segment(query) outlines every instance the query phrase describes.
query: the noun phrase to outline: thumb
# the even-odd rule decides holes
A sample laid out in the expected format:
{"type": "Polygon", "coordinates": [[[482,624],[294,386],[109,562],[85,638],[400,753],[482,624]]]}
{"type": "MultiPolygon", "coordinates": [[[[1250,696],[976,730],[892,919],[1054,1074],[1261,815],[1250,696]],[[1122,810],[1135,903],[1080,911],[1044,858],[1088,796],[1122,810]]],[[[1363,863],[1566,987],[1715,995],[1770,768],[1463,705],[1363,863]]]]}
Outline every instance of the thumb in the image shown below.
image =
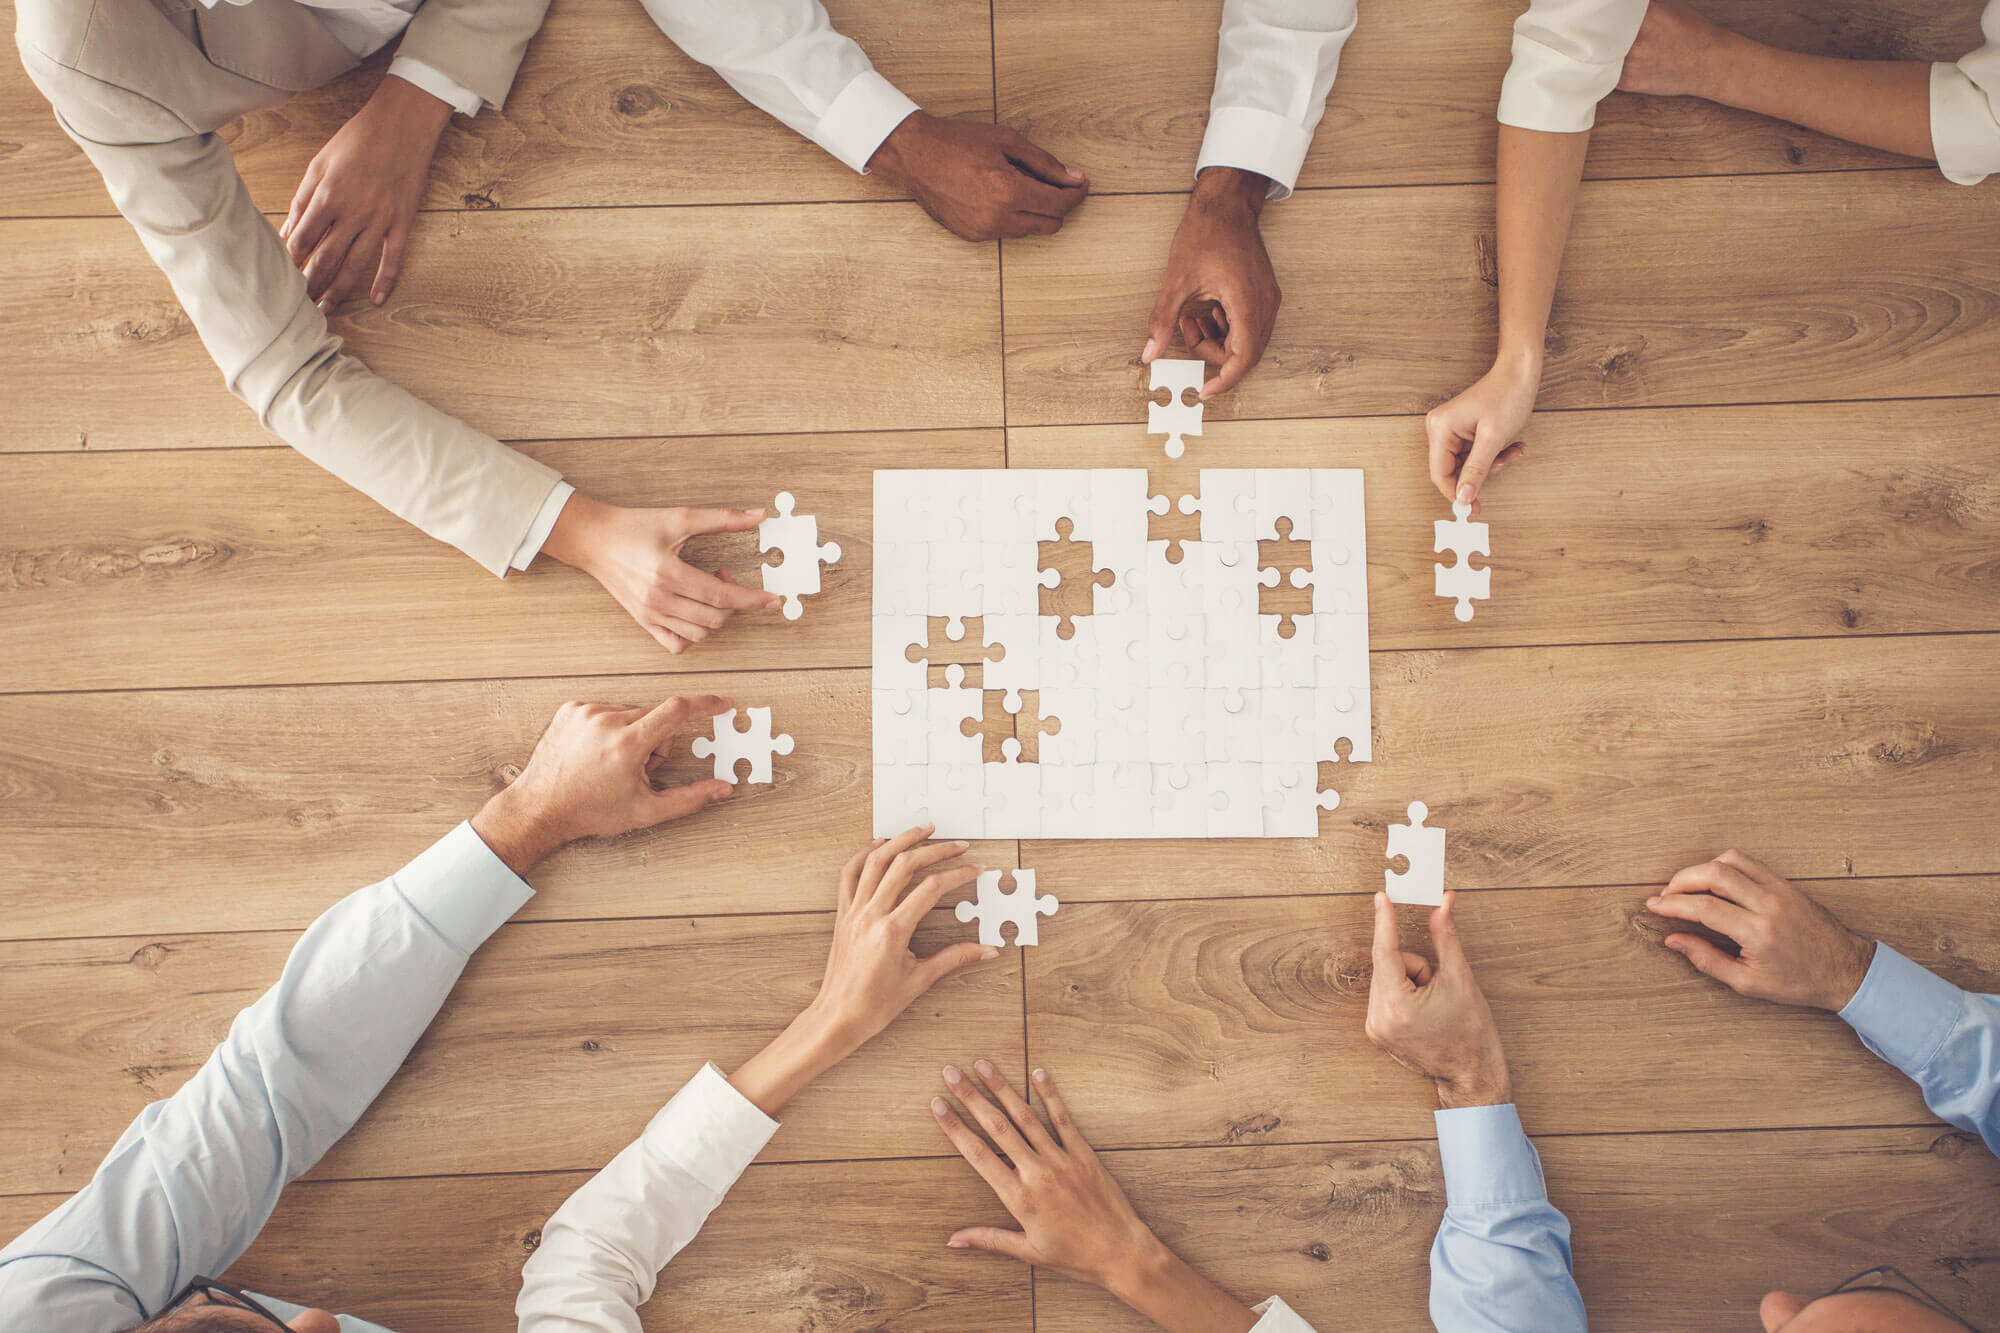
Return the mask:
{"type": "Polygon", "coordinates": [[[948,946],[920,961],[916,974],[919,985],[918,995],[925,993],[946,976],[955,971],[974,962],[991,960],[999,957],[999,950],[971,940],[948,946]]]}
{"type": "Polygon", "coordinates": [[[1008,1256],[1024,1263],[1034,1263],[1025,1233],[994,1227],[969,1227],[955,1232],[947,1242],[948,1247],[962,1249],[967,1248],[980,1249],[1008,1256]]]}
{"type": "Polygon", "coordinates": [[[1748,967],[1706,939],[1688,934],[1674,934],[1666,937],[1663,943],[1666,947],[1682,955],[1699,971],[1721,982],[1737,992],[1746,994],[1752,974],[1748,967]]]}
{"type": "Polygon", "coordinates": [[[1447,972],[1470,972],[1469,963],[1463,950],[1455,918],[1455,891],[1446,891],[1444,903],[1433,910],[1429,919],[1429,929],[1438,958],[1440,975],[1447,972]]]}
{"type": "Polygon", "coordinates": [[[1395,909],[1384,892],[1377,892],[1374,897],[1374,927],[1371,951],[1373,965],[1370,992],[1386,999],[1409,986],[1408,976],[1403,964],[1403,956],[1399,946],[1395,909]]]}
{"type": "Polygon", "coordinates": [[[1500,436],[1489,420],[1482,418],[1475,428],[1473,446],[1459,473],[1459,483],[1455,496],[1457,502],[1470,503],[1477,499],[1478,493],[1491,471],[1495,460],[1501,449],[1509,442],[1500,436]]]}

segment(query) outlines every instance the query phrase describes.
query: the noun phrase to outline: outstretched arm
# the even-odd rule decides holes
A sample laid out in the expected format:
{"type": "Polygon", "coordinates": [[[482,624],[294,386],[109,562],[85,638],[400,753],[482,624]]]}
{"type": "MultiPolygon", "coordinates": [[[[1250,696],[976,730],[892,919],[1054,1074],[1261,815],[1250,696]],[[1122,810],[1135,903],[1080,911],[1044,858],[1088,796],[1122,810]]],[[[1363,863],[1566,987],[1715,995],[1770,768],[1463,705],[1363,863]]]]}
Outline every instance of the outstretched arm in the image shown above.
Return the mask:
{"type": "Polygon", "coordinates": [[[565,1202],[543,1227],[541,1243],[526,1264],[516,1310],[523,1333],[638,1333],[638,1310],[653,1294],[659,1272],[691,1241],[734,1182],[779,1127],[775,1115],[811,1081],[864,1044],[948,973],[999,952],[968,941],[919,959],[908,946],[916,928],[943,895],[972,881],[980,867],[948,865],[967,848],[963,841],[924,845],[928,826],[866,847],[845,866],[837,892],[834,938],[819,995],[771,1044],[727,1078],[708,1064],[656,1115],[640,1137],[565,1202]]]}
{"type": "MultiPolygon", "coordinates": [[[[251,1244],[287,1183],[309,1169],[355,1122],[396,1071],[452,989],[470,955],[532,895],[522,876],[551,849],[574,837],[640,828],[702,808],[729,788],[713,780],[660,793],[646,779],[647,766],[690,710],[690,700],[675,699],[652,710],[567,706],[554,720],[518,781],[401,870],[333,905],[300,938],[275,985],[235,1019],[224,1042],[175,1095],[147,1107],[109,1152],[90,1184],[0,1252],[0,1309],[37,1316],[37,1327],[73,1329],[124,1327],[156,1312],[190,1277],[221,1273],[251,1244]]],[[[691,702],[704,719],[727,702],[709,697],[691,702]]]]}

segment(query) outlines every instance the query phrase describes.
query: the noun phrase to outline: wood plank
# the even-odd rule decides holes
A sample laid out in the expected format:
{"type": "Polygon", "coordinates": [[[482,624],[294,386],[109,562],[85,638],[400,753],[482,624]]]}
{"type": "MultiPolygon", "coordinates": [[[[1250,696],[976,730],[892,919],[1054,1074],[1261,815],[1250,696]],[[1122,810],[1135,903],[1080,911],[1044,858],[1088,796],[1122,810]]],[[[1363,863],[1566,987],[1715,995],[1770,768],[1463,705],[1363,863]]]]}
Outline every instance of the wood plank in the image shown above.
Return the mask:
{"type": "MultiPolygon", "coordinates": [[[[1065,903],[1060,922],[1027,957],[1029,1048],[1062,1079],[1073,1103],[1092,1106],[1095,1141],[1116,1148],[1419,1137],[1431,1131],[1431,1086],[1375,1050],[1365,1037],[1371,927],[1369,899],[1352,894],[1230,902],[1065,903]]],[[[1468,892],[1459,900],[1464,942],[1499,1022],[1525,1119],[1544,1134],[1934,1123],[1913,1083],[1867,1051],[1837,1017],[1745,999],[1701,976],[1657,941],[1675,927],[1642,908],[1650,887],[1468,892]]],[[[1804,886],[1850,924],[1974,990],[2000,992],[2000,928],[1990,927],[2000,879],[1812,880],[1804,886]]],[[[1401,912],[1406,948],[1431,954],[1420,911],[1401,912]]],[[[1041,881],[1067,869],[1057,853],[1036,866],[1041,881]]]]}
{"type": "MultiPolygon", "coordinates": [[[[1934,173],[1880,172],[1802,177],[1590,182],[1583,190],[1552,321],[1541,405],[1546,409],[1980,394],[2000,385],[2000,195],[1956,188],[1934,173]],[[1837,295],[1817,277],[1839,273],[1837,295]],[[1812,259],[1802,263],[1801,238],[1810,238],[1812,259]]],[[[1491,189],[1457,187],[1307,192],[1266,213],[1266,235],[1286,301],[1264,360],[1239,389],[1209,405],[1209,419],[1421,413],[1459,391],[1490,366],[1495,336],[1491,189]]],[[[1078,211],[1058,237],[1006,243],[1004,270],[1009,425],[1144,420],[1145,377],[1138,360],[1181,200],[1152,197],[1097,199],[1078,211]]]]}
{"type": "MultiPolygon", "coordinates": [[[[1872,1264],[1894,1263],[1970,1318],[2000,1302],[1994,1238],[2000,1231],[2000,1168],[1970,1135],[1927,1129],[1863,1129],[1764,1134],[1590,1136],[1539,1141],[1553,1199],[1573,1223],[1578,1278],[1594,1328],[1743,1327],[1766,1289],[1821,1290],[1872,1264]]],[[[647,1328],[1023,1328],[1027,1270],[998,1256],[947,1251],[940,1242],[954,1226],[1005,1221],[983,1185],[956,1158],[876,1163],[753,1166],[693,1245],[671,1266],[646,1317],[647,1328]],[[814,1217],[803,1224],[798,1200],[810,1196],[814,1217]]],[[[1445,1200],[1434,1144],[1420,1142],[1108,1153],[1107,1160],[1143,1215],[1189,1260],[1246,1301],[1277,1292],[1320,1328],[1426,1329],[1427,1252],[1445,1200]]],[[[582,1178],[581,1174],[299,1184],[233,1276],[253,1286],[406,1328],[502,1326],[539,1224],[582,1178]],[[383,1246],[383,1218],[393,1219],[395,1245],[383,1246]]],[[[1038,1330],[1147,1328],[1098,1290],[1044,1274],[1033,1285],[1038,1330]]],[[[57,1201],[48,1195],[0,1198],[0,1235],[26,1225],[57,1201]]],[[[1076,1108],[1088,1132],[1092,1108],[1076,1108]]]]}
{"type": "MultiPolygon", "coordinates": [[[[507,925],[475,955],[451,1000],[362,1122],[315,1170],[320,1178],[596,1168],[629,1142],[672,1092],[709,1060],[730,1071],[767,1043],[813,998],[824,970],[833,915],[817,913],[507,925]]],[[[291,932],[126,937],[0,946],[0,1045],[13,1076],[0,1087],[0,1194],[56,1190],[82,1182],[145,1103],[169,1095],[194,1074],[241,1010],[274,982],[296,938],[291,932]]],[[[1020,956],[1011,953],[950,978],[868,1046],[799,1097],[764,1156],[769,1161],[935,1154],[941,1142],[925,1107],[937,1088],[942,1060],[987,1055],[1024,1078],[1020,956]]],[[[946,904],[917,935],[919,953],[972,936],[946,904]]]]}
{"type": "MultiPolygon", "coordinates": [[[[427,209],[810,201],[897,197],[881,179],[857,176],[814,145],[755,108],[667,40],[639,5],[622,0],[556,0],[524,61],[504,111],[454,119],[439,148],[426,197],[427,209]]],[[[934,114],[992,118],[992,63],[984,0],[954,0],[918,6],[889,6],[834,0],[829,6],[839,28],[863,45],[879,71],[934,114]]],[[[0,68],[0,159],[11,181],[0,216],[109,215],[111,206],[95,171],[56,126],[49,107],[15,60],[0,68]]],[[[235,121],[222,131],[260,208],[284,213],[310,159],[372,93],[392,56],[386,51],[331,85],[235,121]]],[[[14,29],[14,0],[0,0],[0,29],[14,29]]]]}
{"type": "MultiPolygon", "coordinates": [[[[286,449],[138,452],[104,456],[0,455],[0,490],[15,500],[0,549],[0,586],[7,632],[0,635],[0,690],[250,684],[557,674],[869,665],[871,658],[872,468],[1001,465],[1002,437],[992,431],[558,442],[522,446],[588,493],[621,504],[768,506],[785,489],[843,551],[797,622],[773,612],[739,616],[723,632],[682,656],[671,655],[642,630],[594,580],[549,558],[499,581],[286,449]]],[[[762,583],[756,537],[697,538],[685,551],[699,569],[723,568],[750,587],[762,583]]]]}
{"type": "Polygon", "coordinates": [[[1405,821],[1411,799],[1429,804],[1432,824],[1448,829],[1446,882],[1457,889],[1653,883],[1734,843],[1795,877],[1994,873],[2000,870],[2000,838],[1985,815],[2000,801],[2000,727],[1991,706],[1994,641],[1988,635],[1792,642],[1781,651],[1750,643],[1373,654],[1374,762],[1320,766],[1342,799],[1313,840],[1024,842],[1021,863],[1050,876],[1044,886],[1065,902],[1327,891],[1369,893],[1381,887],[1386,825],[1405,821]]]}
{"type": "MultiPolygon", "coordinates": [[[[547,679],[426,685],[14,697],[0,707],[0,858],[0,935],[24,938],[269,929],[298,931],[340,896],[393,872],[515,777],[556,706],[568,698],[647,703],[677,693],[726,692],[743,705],[772,706],[775,726],[796,738],[794,754],[775,761],[773,787],[744,785],[726,802],[676,824],[613,840],[572,844],[532,876],[539,893],[519,915],[534,920],[821,910],[840,866],[869,837],[871,796],[869,699],[866,674],[855,670],[607,680],[547,679]]],[[[711,762],[693,757],[689,731],[664,772],[671,783],[713,775],[711,762]]],[[[994,866],[1014,866],[1014,843],[979,844],[973,858],[994,866]]]]}
{"type": "MultiPolygon", "coordinates": [[[[1186,190],[1205,129],[1215,66],[1220,0],[1178,6],[1170,22],[1142,0],[1077,6],[1058,0],[995,0],[995,61],[1000,117],[1091,178],[1096,194],[1186,190]]],[[[1302,187],[1479,182],[1493,180],[1497,99],[1510,54],[1511,25],[1523,7],[1517,0],[1477,0],[1445,10],[1404,7],[1365,9],[1340,61],[1339,76],[1299,181],[1302,187]]],[[[1587,171],[1596,178],[1842,170],[1911,165],[1910,159],[1858,147],[1791,125],[1689,98],[1646,98],[1614,93],[1599,108],[1587,171]]],[[[1939,6],[1908,0],[1874,5],[1844,0],[1802,8],[1771,0],[1739,0],[1717,16],[1734,30],[1783,47],[1855,58],[1954,60],[1980,44],[1977,5],[1939,6]]]]}
{"type": "MultiPolygon", "coordinates": [[[[696,1240],[669,1266],[642,1317],[647,1330],[745,1329],[886,1330],[927,1333],[940,1328],[1026,1333],[1030,1326],[1030,1270],[1000,1256],[946,1250],[943,1241],[958,1225],[1005,1224],[1008,1218],[984,1184],[956,1159],[751,1167],[696,1240]]],[[[256,1290],[345,1312],[400,1330],[511,1328],[522,1263],[539,1243],[541,1224],[588,1175],[560,1174],[303,1183],[291,1187],[257,1242],[227,1276],[256,1290]]],[[[12,1235],[60,1201],[46,1195],[0,1198],[0,1234],[12,1235]]]]}
{"type": "MultiPolygon", "coordinates": [[[[1220,467],[1361,467],[1368,494],[1371,643],[1376,649],[1924,632],[2000,628],[2000,492],[1992,484],[1992,399],[1543,413],[1530,422],[1526,465],[1487,491],[1481,517],[1493,527],[1493,594],[1468,625],[1452,619],[1452,603],[1433,596],[1434,519],[1450,515],[1428,480],[1424,426],[1414,417],[1217,423],[1182,460],[1220,467]],[[1769,444],[1786,436],[1813,441],[1804,478],[1799,454],[1769,444]]],[[[1125,467],[1161,464],[1158,441],[1134,425],[1010,429],[1007,456],[1014,467],[1125,467]]]]}
{"type": "MultiPolygon", "coordinates": [[[[963,244],[909,206],[881,204],[606,211],[581,209],[463,213],[414,234],[402,284],[388,306],[353,306],[333,327],[369,365],[428,401],[503,439],[536,439],[983,426],[1000,424],[997,252],[963,244]]],[[[0,278],[0,344],[10,348],[10,425],[0,451],[270,445],[250,411],[231,398],[168,287],[122,219],[0,222],[0,250],[11,258],[0,278]]]]}

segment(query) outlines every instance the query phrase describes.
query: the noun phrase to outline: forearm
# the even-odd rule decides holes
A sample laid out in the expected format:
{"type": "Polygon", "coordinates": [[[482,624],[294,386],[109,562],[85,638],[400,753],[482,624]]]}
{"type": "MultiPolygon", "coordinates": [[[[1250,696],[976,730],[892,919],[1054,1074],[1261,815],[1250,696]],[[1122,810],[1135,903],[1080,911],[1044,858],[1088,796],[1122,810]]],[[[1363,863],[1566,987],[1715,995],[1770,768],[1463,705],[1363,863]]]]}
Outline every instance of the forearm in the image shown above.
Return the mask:
{"type": "Polygon", "coordinates": [[[1550,133],[1503,125],[1499,128],[1496,195],[1499,301],[1499,335],[1496,363],[1538,381],[1541,372],[1547,326],[1581,179],[1590,132],[1550,133]]]}
{"type": "Polygon", "coordinates": [[[799,1015],[780,1035],[728,1077],[732,1086],[765,1114],[775,1118],[784,1107],[818,1077],[857,1049],[863,1042],[854,1031],[811,1006],[799,1015]]]}
{"type": "Polygon", "coordinates": [[[1247,1333],[1257,1322],[1257,1316],[1247,1307],[1194,1270],[1156,1238],[1149,1237],[1125,1268],[1106,1283],[1106,1289],[1123,1303],[1171,1333],[1247,1333]]]}
{"type": "Polygon", "coordinates": [[[1838,138],[1926,160],[1932,160],[1930,63],[1915,61],[1857,61],[1806,54],[1768,47],[1736,33],[1719,35],[1708,60],[1703,63],[1697,95],[1722,104],[1789,121],[1838,138]]]}
{"type": "Polygon", "coordinates": [[[1431,1317],[1439,1328],[1495,1331],[1533,1328],[1554,1333],[1585,1329],[1584,1309],[1571,1272],[1568,1222],[1548,1200],[1539,1160],[1512,1104],[1488,1104],[1439,1111],[1436,1120],[1448,1204],[1432,1249],[1431,1317]]]}

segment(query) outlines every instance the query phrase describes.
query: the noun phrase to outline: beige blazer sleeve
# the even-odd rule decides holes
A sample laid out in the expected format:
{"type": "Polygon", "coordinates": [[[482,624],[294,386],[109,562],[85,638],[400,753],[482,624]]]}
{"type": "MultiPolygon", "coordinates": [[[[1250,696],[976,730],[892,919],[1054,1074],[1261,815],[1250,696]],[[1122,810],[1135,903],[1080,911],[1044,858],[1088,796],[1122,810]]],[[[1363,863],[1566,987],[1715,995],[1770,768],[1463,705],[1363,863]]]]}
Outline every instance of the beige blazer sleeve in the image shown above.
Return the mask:
{"type": "Polygon", "coordinates": [[[261,423],[301,453],[392,512],[501,576],[559,477],[556,472],[439,411],[342,353],[270,223],[256,210],[222,140],[194,130],[158,103],[59,63],[22,32],[21,49],[26,70],[55,107],[59,122],[99,169],[113,201],[166,276],[232,393],[255,410],[261,423]]]}
{"type": "Polygon", "coordinates": [[[404,32],[397,56],[418,60],[481,96],[490,107],[501,108],[530,41],[542,25],[550,0],[424,0],[404,32]]]}

